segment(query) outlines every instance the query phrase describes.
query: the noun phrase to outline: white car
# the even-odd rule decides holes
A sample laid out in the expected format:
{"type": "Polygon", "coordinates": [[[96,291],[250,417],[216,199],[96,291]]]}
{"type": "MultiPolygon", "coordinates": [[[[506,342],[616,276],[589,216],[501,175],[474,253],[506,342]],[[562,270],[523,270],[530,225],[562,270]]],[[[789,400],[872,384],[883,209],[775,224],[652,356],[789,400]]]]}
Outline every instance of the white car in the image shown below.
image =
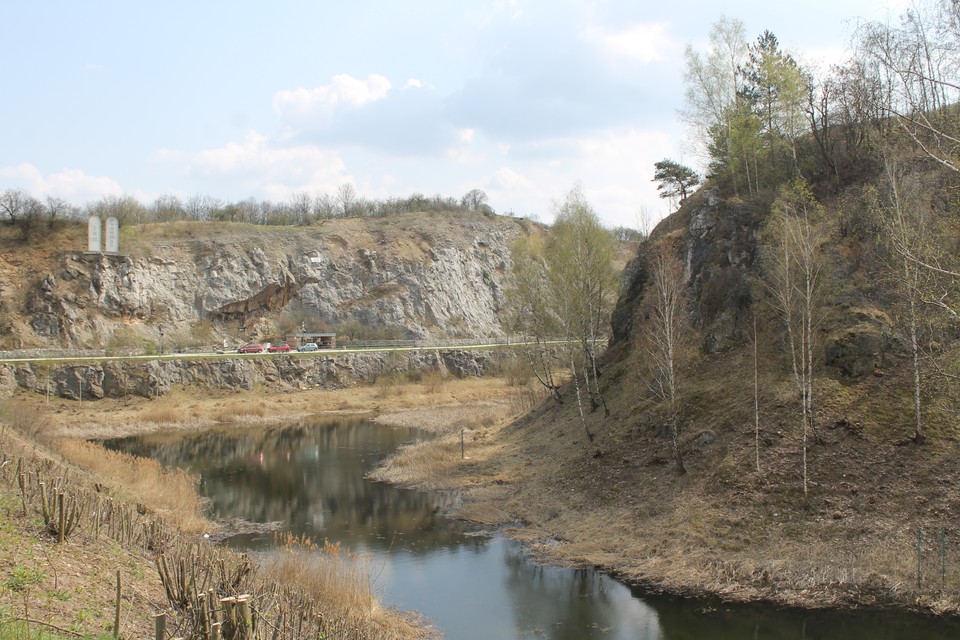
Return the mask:
{"type": "Polygon", "coordinates": [[[311,342],[309,343],[305,343],[299,346],[298,351],[301,352],[308,352],[317,351],[319,348],[316,343],[311,342]]]}

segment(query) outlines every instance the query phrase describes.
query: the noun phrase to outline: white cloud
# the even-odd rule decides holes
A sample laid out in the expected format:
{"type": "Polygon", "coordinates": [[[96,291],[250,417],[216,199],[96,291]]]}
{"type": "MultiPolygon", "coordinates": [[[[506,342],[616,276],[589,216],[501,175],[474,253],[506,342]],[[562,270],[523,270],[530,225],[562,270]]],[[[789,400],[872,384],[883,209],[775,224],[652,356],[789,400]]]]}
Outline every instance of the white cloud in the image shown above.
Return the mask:
{"type": "Polygon", "coordinates": [[[502,167],[493,172],[490,182],[493,187],[503,190],[510,191],[514,191],[524,189],[533,189],[535,186],[533,182],[514,170],[508,167],[502,167]]]}
{"type": "Polygon", "coordinates": [[[187,175],[226,177],[233,181],[243,181],[248,191],[254,191],[271,198],[284,198],[293,192],[305,190],[317,192],[335,190],[337,186],[351,180],[338,153],[315,146],[303,145],[284,147],[264,135],[251,130],[241,142],[231,142],[221,147],[190,152],[162,149],[155,154],[157,159],[180,165],[182,172],[187,175]]]}
{"type": "Polygon", "coordinates": [[[294,119],[308,118],[319,114],[324,115],[332,113],[339,108],[357,109],[385,97],[393,85],[386,77],[376,74],[369,74],[366,80],[360,80],[345,73],[332,77],[332,83],[313,88],[301,88],[279,91],[274,95],[273,104],[276,111],[282,116],[294,119]]]}
{"type": "Polygon", "coordinates": [[[663,23],[642,23],[621,31],[606,31],[598,27],[590,27],[583,32],[583,36],[586,41],[598,44],[608,53],[616,57],[626,58],[646,64],[656,61],[666,59],[667,53],[674,50],[678,47],[669,36],[667,32],[667,26],[663,23]]]}
{"type": "Polygon", "coordinates": [[[28,162],[16,166],[0,167],[0,181],[16,186],[36,197],[53,196],[60,197],[73,203],[95,200],[106,195],[119,195],[125,193],[120,184],[111,178],[100,176],[91,176],[78,169],[67,169],[47,175],[43,174],[38,168],[28,162]]]}

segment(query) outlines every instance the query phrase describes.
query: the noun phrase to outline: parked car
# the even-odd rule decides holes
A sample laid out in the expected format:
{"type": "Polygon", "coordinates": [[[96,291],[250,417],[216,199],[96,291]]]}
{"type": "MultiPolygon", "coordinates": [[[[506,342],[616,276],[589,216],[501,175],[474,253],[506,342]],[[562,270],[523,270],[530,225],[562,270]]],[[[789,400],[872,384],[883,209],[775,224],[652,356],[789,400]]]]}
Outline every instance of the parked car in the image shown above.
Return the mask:
{"type": "Polygon", "coordinates": [[[261,353],[263,350],[263,345],[256,343],[247,343],[242,346],[238,349],[238,353],[261,353]]]}
{"type": "Polygon", "coordinates": [[[319,348],[317,344],[312,342],[308,342],[303,344],[299,346],[298,351],[301,352],[309,352],[318,351],[319,348]]]}
{"type": "Polygon", "coordinates": [[[291,347],[287,343],[283,343],[275,344],[271,344],[268,349],[268,352],[273,353],[285,353],[291,351],[291,347]]]}

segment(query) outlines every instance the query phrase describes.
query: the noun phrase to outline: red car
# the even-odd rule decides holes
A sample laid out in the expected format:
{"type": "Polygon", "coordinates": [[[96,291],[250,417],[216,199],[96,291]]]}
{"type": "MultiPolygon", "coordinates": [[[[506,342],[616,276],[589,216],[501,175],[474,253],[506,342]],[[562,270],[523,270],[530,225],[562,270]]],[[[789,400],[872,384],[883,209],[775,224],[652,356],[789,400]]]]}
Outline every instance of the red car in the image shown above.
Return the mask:
{"type": "Polygon", "coordinates": [[[268,352],[273,353],[285,353],[291,351],[291,347],[286,343],[281,343],[279,344],[273,344],[268,348],[268,352]]]}
{"type": "Polygon", "coordinates": [[[261,353],[263,350],[263,345],[256,343],[248,343],[238,348],[238,353],[261,353]]]}

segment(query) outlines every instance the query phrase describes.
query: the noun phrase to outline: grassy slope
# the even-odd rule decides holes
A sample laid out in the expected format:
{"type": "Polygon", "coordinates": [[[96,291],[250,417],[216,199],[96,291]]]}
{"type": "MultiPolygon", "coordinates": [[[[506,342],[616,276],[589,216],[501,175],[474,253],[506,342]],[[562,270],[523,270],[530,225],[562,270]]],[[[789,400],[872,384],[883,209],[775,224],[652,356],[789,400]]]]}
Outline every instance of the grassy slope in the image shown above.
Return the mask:
{"type": "MultiPolygon", "coordinates": [[[[14,475],[15,463],[0,469],[0,562],[0,622],[2,633],[11,638],[27,637],[26,619],[48,623],[75,635],[112,637],[116,603],[116,572],[122,576],[121,633],[122,637],[144,637],[152,635],[154,613],[165,606],[165,597],[151,557],[141,551],[125,548],[105,535],[95,538],[92,532],[82,528],[60,545],[46,531],[41,517],[31,509],[24,514],[14,475]]],[[[8,432],[0,436],[6,457],[30,457],[38,452],[37,446],[8,432]]],[[[31,622],[32,638],[40,629],[65,637],[71,634],[31,622]]]]}
{"type": "MultiPolygon", "coordinates": [[[[657,407],[646,395],[628,356],[607,369],[609,418],[600,409],[586,417],[596,437],[592,444],[586,439],[569,390],[562,406],[548,400],[533,413],[510,426],[483,428],[467,437],[468,460],[443,468],[450,477],[442,482],[431,476],[430,485],[467,488],[467,500],[460,516],[489,524],[513,524],[516,534],[552,559],[601,566],[657,590],[711,594],[742,600],[767,599],[794,606],[900,605],[938,612],[958,612],[956,585],[960,584],[957,517],[960,504],[958,447],[943,431],[920,447],[909,441],[909,403],[909,382],[897,371],[850,386],[829,378],[817,381],[823,403],[818,416],[823,443],[809,446],[809,496],[802,496],[799,419],[790,401],[790,383],[777,372],[762,373],[760,448],[761,473],[757,475],[752,385],[753,359],[743,352],[717,355],[702,362],[690,384],[698,391],[687,398],[685,444],[688,474],[678,475],[672,466],[669,440],[656,437],[657,407]],[[923,587],[916,590],[916,527],[924,527],[927,537],[944,530],[953,546],[948,551],[947,590],[941,590],[939,543],[925,547],[923,587]],[[698,438],[706,431],[717,438],[708,444],[698,438]]],[[[447,449],[446,457],[459,453],[452,437],[436,444],[447,449]]],[[[392,478],[414,485],[423,483],[401,471],[392,478]]],[[[394,467],[406,466],[402,458],[393,462],[394,467]]]]}
{"type": "MultiPolygon", "coordinates": [[[[713,355],[703,355],[685,370],[682,424],[688,474],[678,476],[672,463],[670,441],[655,434],[664,421],[661,408],[651,393],[641,344],[620,344],[607,355],[602,380],[611,414],[598,410],[586,416],[596,441],[589,443],[579,419],[572,388],[565,389],[563,405],[550,401],[512,426],[475,433],[470,460],[455,466],[446,485],[471,488],[461,516],[482,522],[520,525],[515,533],[556,559],[603,566],[653,588],[689,593],[714,593],[737,599],[765,599],[806,606],[894,604],[938,612],[960,612],[960,545],[958,472],[960,455],[951,388],[929,384],[925,392],[927,443],[912,443],[912,389],[907,358],[887,357],[877,373],[854,381],[822,369],[815,383],[816,417],[822,442],[808,444],[809,495],[802,494],[800,409],[774,317],[761,318],[760,433],[755,438],[752,344],[713,355]],[[947,534],[946,589],[941,589],[939,532],[947,534]],[[917,588],[917,528],[923,528],[921,587],[917,588]],[[760,474],[755,468],[759,440],[760,474]]],[[[853,272],[848,282],[876,284],[876,273],[853,272]]],[[[958,358],[956,346],[940,354],[945,361],[958,358]]],[[[417,484],[416,479],[397,474],[406,483],[417,484]]]]}

